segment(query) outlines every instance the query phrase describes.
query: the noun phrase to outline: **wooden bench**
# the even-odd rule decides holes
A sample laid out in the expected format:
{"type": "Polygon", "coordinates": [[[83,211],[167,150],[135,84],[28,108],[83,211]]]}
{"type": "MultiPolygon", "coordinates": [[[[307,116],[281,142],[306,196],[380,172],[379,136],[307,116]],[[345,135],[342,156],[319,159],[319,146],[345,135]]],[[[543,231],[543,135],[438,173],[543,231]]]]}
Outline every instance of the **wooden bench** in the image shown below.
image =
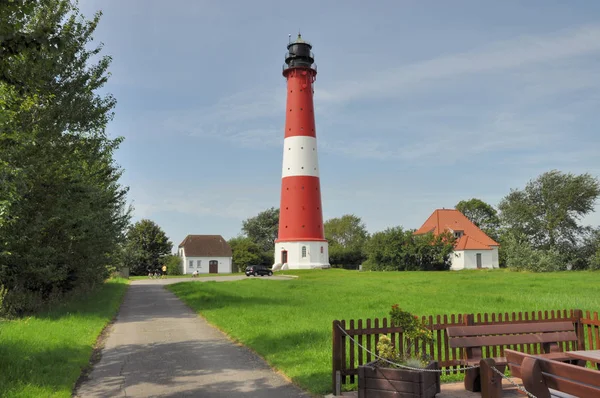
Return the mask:
{"type": "MultiPolygon", "coordinates": [[[[561,353],[559,342],[577,342],[577,337],[573,323],[569,321],[558,321],[554,322],[537,322],[505,324],[467,326],[454,326],[446,328],[450,348],[464,348],[466,355],[460,364],[464,366],[478,366],[483,358],[482,347],[501,346],[510,346],[524,344],[541,344],[544,355],[558,361],[568,361],[572,359],[561,353]]],[[[488,372],[483,379],[479,368],[466,370],[464,384],[466,390],[475,392],[501,389],[501,385],[494,384],[497,380],[490,379],[488,372]]],[[[505,357],[497,357],[493,359],[496,369],[503,373],[506,368],[507,362],[505,357]]]]}
{"type": "Polygon", "coordinates": [[[584,398],[591,397],[600,397],[600,371],[576,365],[555,361],[536,355],[527,354],[512,350],[506,348],[505,353],[509,367],[513,376],[521,378],[526,390],[538,398],[545,398],[558,397],[563,398],[580,397],[584,398]]]}

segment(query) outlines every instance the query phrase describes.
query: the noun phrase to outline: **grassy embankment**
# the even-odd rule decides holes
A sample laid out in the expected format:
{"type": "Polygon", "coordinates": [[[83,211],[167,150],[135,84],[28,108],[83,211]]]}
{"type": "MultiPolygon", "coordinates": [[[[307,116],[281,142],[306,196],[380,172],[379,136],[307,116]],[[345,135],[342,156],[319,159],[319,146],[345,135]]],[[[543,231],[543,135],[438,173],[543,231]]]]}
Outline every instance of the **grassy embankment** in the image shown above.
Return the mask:
{"type": "Polygon", "coordinates": [[[71,397],[72,390],[83,369],[87,366],[97,339],[103,329],[114,317],[122,301],[128,282],[122,278],[109,281],[93,292],[83,297],[79,296],[49,311],[25,318],[14,320],[0,320],[0,397],[71,397]]]}
{"type": "Polygon", "coordinates": [[[327,270],[283,272],[300,276],[294,280],[278,281],[256,278],[235,282],[178,283],[167,287],[208,320],[233,338],[254,350],[268,361],[271,366],[282,371],[302,388],[318,394],[331,392],[331,329],[333,320],[362,319],[387,316],[391,305],[397,303],[403,308],[419,315],[573,309],[600,311],[600,298],[597,293],[597,287],[600,283],[600,272],[568,272],[541,274],[521,273],[496,270],[449,272],[360,272],[331,269],[327,270]]]}

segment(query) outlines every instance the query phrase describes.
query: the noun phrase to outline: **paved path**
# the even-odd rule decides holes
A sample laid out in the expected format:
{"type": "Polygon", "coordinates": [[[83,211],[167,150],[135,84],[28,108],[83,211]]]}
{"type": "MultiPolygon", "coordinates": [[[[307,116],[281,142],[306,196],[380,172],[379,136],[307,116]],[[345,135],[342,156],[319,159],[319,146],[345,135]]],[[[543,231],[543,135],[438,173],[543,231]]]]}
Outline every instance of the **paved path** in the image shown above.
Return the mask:
{"type": "MultiPolygon", "coordinates": [[[[102,356],[88,377],[77,390],[76,397],[176,397],[190,396],[211,398],[216,397],[310,397],[269,368],[263,360],[244,347],[233,344],[219,331],[209,325],[161,285],[182,281],[177,279],[133,281],[129,288],[116,320],[102,350],[102,356]]],[[[218,277],[218,280],[244,279],[245,277],[218,277]]],[[[201,282],[217,278],[198,278],[193,281],[201,282]]],[[[288,279],[284,277],[270,277],[269,279],[288,279]]]]}

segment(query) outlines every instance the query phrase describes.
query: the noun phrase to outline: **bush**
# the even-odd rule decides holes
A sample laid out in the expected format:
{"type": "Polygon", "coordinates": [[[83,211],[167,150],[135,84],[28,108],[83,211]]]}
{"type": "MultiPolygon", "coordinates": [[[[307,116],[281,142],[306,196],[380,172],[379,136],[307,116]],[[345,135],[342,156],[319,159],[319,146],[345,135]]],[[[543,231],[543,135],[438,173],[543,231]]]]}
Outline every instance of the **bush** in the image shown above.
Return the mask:
{"type": "Polygon", "coordinates": [[[600,270],[600,247],[599,247],[594,255],[590,257],[589,262],[589,269],[592,270],[600,270]]]}
{"type": "Polygon", "coordinates": [[[4,305],[4,300],[7,294],[7,289],[3,286],[5,285],[0,284],[0,318],[7,314],[6,313],[4,305]]]}
{"type": "Polygon", "coordinates": [[[167,255],[163,260],[165,265],[167,266],[167,274],[170,275],[183,275],[182,258],[176,255],[167,255]]]}
{"type": "Polygon", "coordinates": [[[565,268],[564,260],[558,251],[554,249],[534,249],[523,235],[515,233],[510,233],[506,235],[503,243],[506,256],[506,267],[516,271],[547,272],[557,271],[565,268]]]}

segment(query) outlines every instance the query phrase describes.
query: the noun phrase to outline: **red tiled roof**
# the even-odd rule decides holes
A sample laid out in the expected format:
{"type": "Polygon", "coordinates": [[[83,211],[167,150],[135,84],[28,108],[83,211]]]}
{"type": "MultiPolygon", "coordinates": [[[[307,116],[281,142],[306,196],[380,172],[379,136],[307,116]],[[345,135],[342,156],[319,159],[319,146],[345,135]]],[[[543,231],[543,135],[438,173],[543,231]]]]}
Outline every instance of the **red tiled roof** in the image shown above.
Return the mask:
{"type": "Polygon", "coordinates": [[[463,235],[458,239],[455,245],[455,250],[491,250],[493,246],[498,246],[500,245],[488,236],[459,211],[454,209],[437,209],[414,234],[423,234],[431,232],[435,235],[448,231],[453,232],[462,231],[463,235]]]}
{"type": "Polygon", "coordinates": [[[232,257],[232,249],[224,238],[220,235],[189,235],[180,243],[179,248],[183,248],[186,257],[207,257],[211,256],[220,257],[232,257]]]}

